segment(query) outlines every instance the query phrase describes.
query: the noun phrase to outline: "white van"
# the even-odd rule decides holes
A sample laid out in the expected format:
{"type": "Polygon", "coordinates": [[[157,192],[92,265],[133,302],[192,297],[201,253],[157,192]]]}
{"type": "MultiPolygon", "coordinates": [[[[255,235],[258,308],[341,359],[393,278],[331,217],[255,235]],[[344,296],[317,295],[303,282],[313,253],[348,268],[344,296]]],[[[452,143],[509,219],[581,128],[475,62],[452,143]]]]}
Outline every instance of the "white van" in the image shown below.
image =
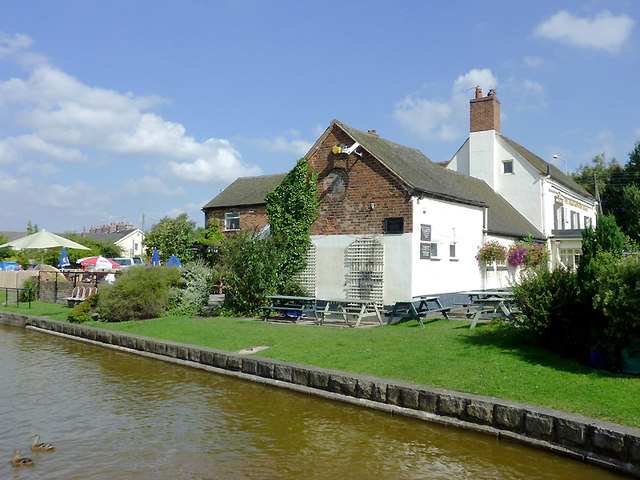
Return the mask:
{"type": "Polygon", "coordinates": [[[139,257],[117,257],[113,258],[109,259],[116,262],[123,268],[126,268],[134,266],[144,265],[143,260],[139,257]]]}

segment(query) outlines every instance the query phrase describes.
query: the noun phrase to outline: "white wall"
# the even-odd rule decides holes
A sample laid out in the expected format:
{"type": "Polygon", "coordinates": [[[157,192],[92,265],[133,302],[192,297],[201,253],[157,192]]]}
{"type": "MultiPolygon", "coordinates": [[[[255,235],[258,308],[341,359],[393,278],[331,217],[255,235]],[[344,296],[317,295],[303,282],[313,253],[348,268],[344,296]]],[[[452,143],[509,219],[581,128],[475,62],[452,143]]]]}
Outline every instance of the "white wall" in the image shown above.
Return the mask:
{"type": "Polygon", "coordinates": [[[122,254],[125,257],[141,257],[143,252],[142,247],[142,242],[144,238],[143,232],[139,229],[135,229],[130,233],[116,242],[114,243],[121,248],[122,254]]]}
{"type": "MultiPolygon", "coordinates": [[[[339,299],[347,297],[347,289],[346,276],[349,268],[345,265],[345,253],[350,244],[361,237],[350,235],[331,235],[329,236],[312,236],[311,240],[316,247],[316,279],[317,285],[316,294],[319,299],[339,299]]],[[[383,304],[388,305],[400,299],[411,298],[411,258],[410,253],[412,234],[401,234],[399,235],[380,235],[373,237],[384,245],[384,283],[383,304]]]]}
{"type": "Polygon", "coordinates": [[[411,243],[412,273],[412,285],[411,296],[445,293],[482,288],[482,270],[475,258],[478,248],[483,243],[483,226],[484,208],[431,199],[413,199],[414,211],[413,238],[411,243]],[[420,255],[421,233],[421,225],[431,225],[431,243],[438,243],[438,257],[429,259],[422,259],[420,255]],[[450,258],[450,243],[456,244],[456,257],[450,258]]]}
{"type": "Polygon", "coordinates": [[[589,218],[594,229],[596,225],[596,206],[595,201],[586,199],[551,179],[547,179],[544,184],[545,212],[545,232],[550,236],[553,229],[572,229],[571,222],[572,211],[577,213],[579,218],[579,229],[585,228],[585,218],[589,218]],[[558,224],[556,225],[554,221],[554,211],[556,207],[556,203],[561,203],[564,210],[564,225],[562,222],[562,215],[558,211],[558,224]]]}

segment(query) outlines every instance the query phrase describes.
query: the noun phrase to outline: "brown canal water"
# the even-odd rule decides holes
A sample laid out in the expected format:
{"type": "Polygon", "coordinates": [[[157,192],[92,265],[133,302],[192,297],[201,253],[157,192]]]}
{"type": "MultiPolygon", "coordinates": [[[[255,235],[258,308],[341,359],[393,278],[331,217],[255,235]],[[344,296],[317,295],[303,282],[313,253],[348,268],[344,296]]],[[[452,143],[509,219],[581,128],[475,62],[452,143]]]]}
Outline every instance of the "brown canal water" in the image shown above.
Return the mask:
{"type": "Polygon", "coordinates": [[[0,479],[161,479],[563,479],[578,478],[582,480],[624,478],[606,470],[483,435],[465,432],[219,375],[29,330],[0,325],[0,452],[7,460],[0,463],[0,479]],[[29,452],[30,438],[36,433],[56,446],[54,452],[29,452]],[[14,448],[34,459],[36,466],[15,468],[9,464],[14,448]]]}

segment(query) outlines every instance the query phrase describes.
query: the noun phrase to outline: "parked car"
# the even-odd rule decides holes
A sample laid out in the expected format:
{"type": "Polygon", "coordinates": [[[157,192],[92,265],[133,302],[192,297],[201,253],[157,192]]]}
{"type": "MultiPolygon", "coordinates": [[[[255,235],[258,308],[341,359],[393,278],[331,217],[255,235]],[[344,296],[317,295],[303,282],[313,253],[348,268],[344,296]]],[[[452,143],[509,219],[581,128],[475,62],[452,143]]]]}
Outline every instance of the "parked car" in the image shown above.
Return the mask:
{"type": "Polygon", "coordinates": [[[138,257],[115,257],[109,259],[114,261],[121,265],[122,268],[128,268],[134,266],[144,265],[142,258],[138,257]]]}

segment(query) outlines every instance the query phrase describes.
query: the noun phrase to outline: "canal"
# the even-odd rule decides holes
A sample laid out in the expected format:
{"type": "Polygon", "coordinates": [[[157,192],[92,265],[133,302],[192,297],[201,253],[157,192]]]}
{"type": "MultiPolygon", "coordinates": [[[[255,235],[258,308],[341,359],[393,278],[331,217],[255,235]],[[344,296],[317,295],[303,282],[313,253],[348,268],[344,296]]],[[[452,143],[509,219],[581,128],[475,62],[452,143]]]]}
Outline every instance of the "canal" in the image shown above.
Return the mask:
{"type": "Polygon", "coordinates": [[[7,460],[0,463],[0,478],[61,480],[90,479],[362,479],[557,479],[578,478],[582,480],[624,478],[612,472],[480,434],[466,432],[279,389],[33,331],[0,324],[0,447],[7,460]],[[30,438],[37,433],[56,446],[54,452],[29,452],[30,438]],[[12,468],[10,461],[14,448],[36,461],[33,467],[12,468]]]}

